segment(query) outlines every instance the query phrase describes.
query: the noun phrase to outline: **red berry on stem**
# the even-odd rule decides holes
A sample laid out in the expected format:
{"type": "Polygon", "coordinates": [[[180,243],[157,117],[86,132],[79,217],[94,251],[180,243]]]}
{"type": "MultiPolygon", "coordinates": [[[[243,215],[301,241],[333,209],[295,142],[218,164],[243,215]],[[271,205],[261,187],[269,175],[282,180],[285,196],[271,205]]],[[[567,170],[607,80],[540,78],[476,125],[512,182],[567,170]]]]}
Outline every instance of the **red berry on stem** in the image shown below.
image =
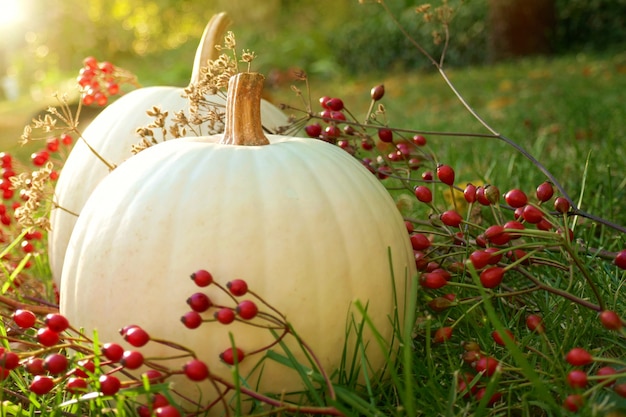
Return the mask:
{"type": "Polygon", "coordinates": [[[588,382],[588,378],[586,372],[579,370],[572,370],[567,374],[566,380],[569,386],[573,388],[579,388],[581,389],[586,387],[588,382]]]}
{"type": "Polygon", "coordinates": [[[181,416],[179,412],[175,406],[171,405],[164,405],[166,406],[159,407],[154,410],[154,416],[157,417],[179,417],[181,416]]]}
{"type": "Polygon", "coordinates": [[[45,373],[46,372],[44,368],[44,361],[42,358],[36,357],[31,357],[26,363],[25,365],[24,365],[28,373],[32,375],[41,375],[45,373]]]}
{"type": "Polygon", "coordinates": [[[413,143],[418,146],[425,146],[427,142],[427,140],[424,136],[420,135],[414,135],[412,139],[413,143]]]}
{"type": "Polygon", "coordinates": [[[228,324],[232,323],[235,319],[235,312],[232,310],[228,308],[221,308],[221,309],[214,313],[214,316],[217,321],[223,324],[228,324]]]}
{"type": "Polygon", "coordinates": [[[37,341],[42,345],[48,347],[52,346],[59,342],[60,338],[59,334],[48,328],[44,327],[45,328],[40,328],[37,332],[37,341]]]}
{"type": "Polygon", "coordinates": [[[410,238],[411,244],[414,250],[418,250],[418,251],[426,249],[431,246],[431,242],[424,234],[420,233],[415,233],[410,236],[410,238]]]}
{"type": "Polygon", "coordinates": [[[100,392],[105,395],[112,395],[116,394],[119,390],[121,386],[121,382],[116,376],[112,375],[101,375],[99,378],[100,392]]]}
{"type": "Polygon", "coordinates": [[[491,204],[490,200],[486,197],[485,191],[485,187],[483,186],[478,186],[476,190],[476,200],[482,205],[487,206],[491,205],[491,204]]]}
{"type": "Polygon", "coordinates": [[[322,96],[319,100],[319,102],[322,108],[330,110],[327,104],[327,102],[332,98],[328,96],[322,96]]]}
{"type": "Polygon", "coordinates": [[[492,267],[488,268],[481,272],[480,276],[479,276],[481,284],[486,288],[494,288],[498,286],[502,281],[505,272],[503,268],[495,266],[497,267],[492,267]]]}
{"type": "Polygon", "coordinates": [[[458,227],[462,223],[463,219],[455,210],[448,210],[441,214],[440,218],[443,223],[448,226],[453,227],[458,227]]]}
{"type": "Polygon", "coordinates": [[[257,315],[258,311],[258,307],[253,301],[249,300],[244,300],[239,303],[236,308],[236,312],[241,318],[245,320],[249,320],[253,318],[257,315]]]}
{"type": "Polygon", "coordinates": [[[248,290],[248,287],[247,282],[241,279],[236,279],[227,283],[226,285],[232,295],[237,296],[242,296],[246,294],[248,290]]]}
{"type": "Polygon", "coordinates": [[[37,317],[32,311],[23,309],[19,309],[14,312],[12,317],[14,321],[19,327],[24,329],[32,327],[36,323],[37,317]]]}
{"type": "Polygon", "coordinates": [[[439,164],[436,171],[438,179],[443,183],[447,185],[452,186],[454,182],[455,178],[455,173],[452,167],[448,166],[450,165],[439,164]]]}
{"type": "Polygon", "coordinates": [[[207,378],[209,374],[209,370],[206,364],[200,360],[196,359],[192,359],[186,363],[183,367],[183,371],[188,378],[193,381],[201,381],[207,378]]]}
{"type": "Polygon", "coordinates": [[[584,406],[585,400],[583,396],[579,394],[572,394],[568,395],[564,401],[563,406],[566,410],[573,412],[577,412],[580,408],[584,406]]]}
{"type": "Polygon", "coordinates": [[[518,189],[512,189],[507,192],[504,197],[507,204],[512,207],[515,208],[521,207],[527,204],[528,200],[526,194],[522,191],[518,189]]]}
{"type": "Polygon", "coordinates": [[[503,339],[507,338],[511,341],[515,341],[513,333],[509,330],[505,329],[504,333],[502,333],[497,331],[493,331],[492,333],[492,337],[496,343],[497,344],[501,346],[505,346],[505,340],[503,339]]]}
{"type": "Polygon", "coordinates": [[[118,344],[114,343],[105,343],[102,348],[102,352],[106,358],[112,361],[117,362],[122,358],[124,351],[123,347],[118,344]]]}
{"type": "Polygon", "coordinates": [[[30,391],[38,395],[43,395],[49,393],[54,387],[54,380],[48,376],[36,375],[29,386],[30,391]]]}
{"type": "Polygon", "coordinates": [[[381,99],[384,95],[385,91],[383,83],[372,88],[370,92],[372,100],[377,101],[381,99]]]}
{"type": "Polygon", "coordinates": [[[237,348],[234,352],[232,348],[229,348],[220,354],[220,359],[226,363],[230,365],[234,365],[235,363],[235,358],[237,362],[238,363],[239,363],[243,360],[245,356],[244,352],[241,349],[237,348]],[[236,356],[235,354],[236,351],[236,356]]]}
{"type": "Polygon", "coordinates": [[[448,281],[445,275],[440,272],[428,272],[421,275],[420,280],[420,285],[425,288],[432,289],[437,289],[441,288],[446,285],[447,285],[448,281]]]}
{"type": "Polygon", "coordinates": [[[322,131],[322,126],[318,123],[313,123],[315,124],[308,125],[305,127],[305,131],[308,136],[312,138],[317,138],[321,135],[322,131]]]}
{"type": "Polygon", "coordinates": [[[487,240],[492,243],[496,245],[504,245],[509,242],[511,238],[510,234],[505,232],[505,227],[500,225],[492,225],[485,230],[484,235],[487,240]]]}
{"type": "Polygon", "coordinates": [[[211,274],[207,271],[205,270],[199,270],[191,274],[191,278],[197,286],[201,287],[205,287],[209,285],[213,282],[213,278],[211,274]]]}
{"type": "Polygon", "coordinates": [[[484,375],[490,376],[494,374],[499,366],[499,362],[497,359],[487,356],[483,356],[477,360],[475,364],[475,368],[477,372],[484,372],[484,375]]]}
{"type": "Polygon", "coordinates": [[[525,206],[522,212],[522,218],[527,222],[532,224],[536,224],[543,220],[544,213],[538,208],[530,204],[525,206]]]}
{"type": "Polygon", "coordinates": [[[436,343],[442,343],[452,338],[453,328],[451,327],[441,327],[436,330],[433,337],[433,342],[436,343]]]}
{"type": "Polygon", "coordinates": [[[490,253],[483,250],[476,250],[470,254],[469,259],[476,270],[481,269],[487,265],[488,265],[490,261],[492,256],[490,253]]]}
{"type": "Polygon", "coordinates": [[[526,321],[526,325],[528,329],[532,331],[536,331],[538,333],[542,333],[546,330],[545,329],[543,325],[543,320],[540,316],[532,314],[527,316],[526,321]]]}
{"type": "Polygon", "coordinates": [[[44,361],[44,369],[50,373],[54,375],[62,373],[66,371],[68,364],[68,360],[66,356],[58,353],[54,353],[47,356],[44,361]]]}
{"type": "Polygon", "coordinates": [[[136,369],[143,365],[144,359],[143,355],[137,351],[125,351],[120,362],[121,365],[128,369],[136,369]]]}
{"type": "Polygon", "coordinates": [[[67,391],[71,394],[81,394],[87,392],[87,386],[88,386],[87,382],[84,378],[78,377],[72,377],[67,380],[65,387],[67,391]]]}
{"type": "Polygon", "coordinates": [[[554,202],[554,207],[556,211],[563,214],[567,213],[570,209],[570,204],[568,200],[563,197],[557,197],[554,202]]]}
{"type": "Polygon", "coordinates": [[[477,197],[476,196],[477,187],[475,185],[471,184],[467,184],[463,192],[465,200],[469,203],[473,203],[475,202],[477,197]]]}
{"type": "Polygon", "coordinates": [[[614,259],[614,263],[618,268],[626,270],[626,249],[623,250],[617,253],[614,259]]]}
{"type": "Polygon", "coordinates": [[[45,317],[44,322],[48,328],[58,333],[65,331],[69,326],[69,322],[66,317],[60,314],[49,314],[45,317]]]}
{"type": "MultiPolygon", "coordinates": [[[[487,406],[491,406],[493,405],[502,398],[502,393],[498,392],[494,392],[487,402],[487,406]]],[[[475,397],[477,401],[481,401],[485,394],[486,394],[487,389],[486,387],[482,387],[475,393],[475,397]]]]}
{"type": "Polygon", "coordinates": [[[324,104],[326,104],[326,108],[327,108],[333,111],[339,111],[343,110],[344,106],[344,105],[343,101],[339,98],[331,98],[324,104]]]}
{"type": "Polygon", "coordinates": [[[416,187],[415,188],[414,192],[416,197],[419,201],[426,203],[428,203],[432,202],[432,194],[431,189],[425,186],[421,185],[416,187]]]}
{"type": "Polygon", "coordinates": [[[191,311],[186,313],[181,317],[181,321],[187,328],[192,329],[198,328],[202,323],[202,321],[203,321],[201,316],[198,312],[194,311],[191,311]]]}
{"type": "Polygon", "coordinates": [[[593,363],[593,357],[585,349],[576,347],[572,349],[567,353],[565,358],[568,363],[573,366],[584,366],[593,363]]]}
{"type": "Polygon", "coordinates": [[[626,383],[619,383],[621,384],[616,384],[613,388],[614,392],[618,395],[623,398],[626,398],[626,383]]]}
{"type": "Polygon", "coordinates": [[[623,327],[622,320],[616,312],[608,310],[600,312],[599,317],[601,322],[604,327],[609,330],[619,330],[623,327]]]}
{"type": "Polygon", "coordinates": [[[378,131],[378,136],[381,141],[386,143],[390,143],[393,142],[393,132],[391,129],[385,128],[380,128],[378,131]]]}
{"type": "Polygon", "coordinates": [[[192,310],[201,313],[207,310],[213,305],[210,299],[206,294],[197,292],[193,294],[186,300],[188,305],[190,306],[192,310]]]}
{"type": "Polygon", "coordinates": [[[149,342],[150,338],[148,333],[140,327],[136,326],[126,331],[124,335],[124,339],[130,344],[135,347],[139,347],[143,346],[149,342]]]}
{"type": "Polygon", "coordinates": [[[615,379],[609,378],[613,375],[617,373],[616,369],[612,367],[608,366],[607,366],[599,368],[596,372],[596,375],[603,378],[598,379],[598,382],[603,383],[607,383],[607,385],[612,385],[615,381],[615,379]]]}
{"type": "Polygon", "coordinates": [[[536,194],[537,198],[540,202],[545,202],[551,199],[554,193],[554,191],[553,187],[551,183],[546,181],[538,186],[536,190],[536,194]]]}

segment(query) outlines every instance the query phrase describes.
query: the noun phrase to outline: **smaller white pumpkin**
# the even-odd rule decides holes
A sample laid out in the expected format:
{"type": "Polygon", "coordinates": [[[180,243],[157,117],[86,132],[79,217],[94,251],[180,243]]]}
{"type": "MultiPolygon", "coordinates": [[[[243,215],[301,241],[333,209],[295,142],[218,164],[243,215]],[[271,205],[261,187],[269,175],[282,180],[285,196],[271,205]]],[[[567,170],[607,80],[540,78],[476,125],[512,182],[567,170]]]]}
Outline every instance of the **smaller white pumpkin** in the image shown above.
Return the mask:
{"type": "MultiPolygon", "coordinates": [[[[137,128],[146,126],[154,120],[145,113],[156,105],[171,115],[175,112],[188,109],[188,100],[183,97],[184,88],[168,86],[154,86],[134,90],[120,98],[102,111],[83,132],[83,138],[103,159],[117,166],[133,155],[130,149],[140,141],[136,132],[137,128]]],[[[95,187],[111,171],[81,139],[76,143],[63,167],[55,189],[54,204],[59,207],[52,210],[50,217],[51,229],[48,240],[48,256],[54,282],[59,284],[67,245],[76,221],[77,216],[95,187]]],[[[199,81],[201,67],[218,56],[215,46],[220,43],[230,21],[226,13],[218,13],[210,20],[206,27],[195,56],[190,85],[199,81]]],[[[270,132],[288,124],[288,117],[272,104],[263,99],[262,105],[262,117],[264,125],[270,132]]],[[[211,96],[211,101],[220,104],[225,104],[225,98],[221,95],[211,96]]],[[[154,129],[155,138],[158,142],[164,140],[159,129],[154,129]]]]}

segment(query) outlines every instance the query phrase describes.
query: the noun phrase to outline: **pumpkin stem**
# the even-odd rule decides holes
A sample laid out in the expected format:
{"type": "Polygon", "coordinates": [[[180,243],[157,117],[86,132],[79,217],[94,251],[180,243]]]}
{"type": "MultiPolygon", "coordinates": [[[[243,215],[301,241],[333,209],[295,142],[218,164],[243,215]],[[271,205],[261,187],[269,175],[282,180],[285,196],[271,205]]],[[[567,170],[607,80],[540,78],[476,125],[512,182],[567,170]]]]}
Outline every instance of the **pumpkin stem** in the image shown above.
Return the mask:
{"type": "Polygon", "coordinates": [[[197,49],[195,57],[190,81],[190,85],[200,82],[200,71],[202,67],[206,66],[208,61],[217,59],[219,56],[219,51],[215,48],[222,43],[224,34],[227,28],[232,22],[225,12],[221,12],[212,17],[206,26],[200,42],[197,49]]]}
{"type": "Polygon", "coordinates": [[[261,113],[260,106],[264,80],[264,76],[258,73],[245,72],[233,75],[229,81],[228,92],[226,106],[226,117],[224,134],[220,143],[224,144],[244,146],[250,146],[269,145],[270,143],[264,133],[261,121],[261,113]]]}

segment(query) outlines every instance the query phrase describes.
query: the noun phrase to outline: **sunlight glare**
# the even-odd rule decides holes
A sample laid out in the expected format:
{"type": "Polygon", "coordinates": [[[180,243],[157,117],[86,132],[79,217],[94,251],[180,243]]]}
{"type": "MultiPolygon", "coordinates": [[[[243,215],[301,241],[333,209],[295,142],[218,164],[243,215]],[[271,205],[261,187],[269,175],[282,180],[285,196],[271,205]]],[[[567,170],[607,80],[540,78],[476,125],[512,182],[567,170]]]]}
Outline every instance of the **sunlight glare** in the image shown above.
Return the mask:
{"type": "Polygon", "coordinates": [[[23,17],[23,11],[21,6],[24,2],[21,0],[0,0],[0,28],[2,28],[14,25],[20,23],[23,17]]]}

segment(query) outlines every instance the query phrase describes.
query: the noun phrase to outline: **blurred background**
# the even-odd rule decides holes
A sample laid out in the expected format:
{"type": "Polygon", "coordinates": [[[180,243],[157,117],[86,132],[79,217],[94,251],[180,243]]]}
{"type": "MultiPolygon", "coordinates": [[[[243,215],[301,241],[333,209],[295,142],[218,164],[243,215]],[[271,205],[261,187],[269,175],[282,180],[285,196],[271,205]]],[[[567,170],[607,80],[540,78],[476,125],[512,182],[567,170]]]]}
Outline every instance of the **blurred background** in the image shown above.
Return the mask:
{"type": "MultiPolygon", "coordinates": [[[[358,0],[262,0],[55,0],[0,0],[0,77],[3,81],[0,97],[12,99],[24,94],[38,95],[42,91],[73,77],[85,56],[92,55],[128,68],[138,74],[144,84],[185,84],[197,40],[210,16],[217,11],[228,11],[235,22],[233,26],[240,44],[257,52],[259,71],[284,71],[296,65],[319,77],[330,77],[342,72],[353,74],[420,69],[428,69],[429,65],[408,43],[381,8],[372,1],[359,4],[358,0]]],[[[449,0],[450,5],[459,9],[451,25],[452,37],[447,62],[454,66],[484,64],[517,56],[536,54],[563,54],[588,50],[598,51],[623,46],[626,41],[626,0],[449,0]]],[[[388,5],[411,33],[434,53],[438,51],[432,40],[433,27],[424,24],[413,11],[419,1],[389,0],[388,5]]]]}

